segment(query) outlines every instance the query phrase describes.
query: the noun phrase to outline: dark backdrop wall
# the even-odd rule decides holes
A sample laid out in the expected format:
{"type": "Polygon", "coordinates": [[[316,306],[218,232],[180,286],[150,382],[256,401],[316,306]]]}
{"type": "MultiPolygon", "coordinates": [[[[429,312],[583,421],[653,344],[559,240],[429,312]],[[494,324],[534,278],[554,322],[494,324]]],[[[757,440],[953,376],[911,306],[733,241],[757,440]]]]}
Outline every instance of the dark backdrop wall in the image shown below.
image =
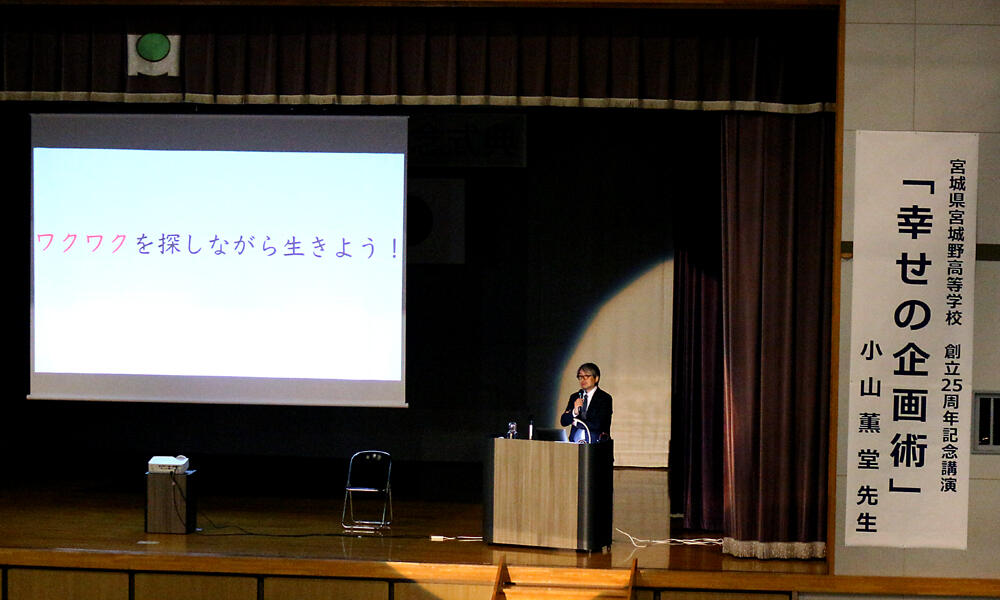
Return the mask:
{"type": "MultiPolygon", "coordinates": [[[[345,458],[358,449],[381,448],[394,454],[400,478],[410,476],[413,490],[437,489],[428,472],[473,479],[464,487],[470,496],[480,493],[476,481],[488,438],[505,430],[508,419],[554,425],[557,376],[570,346],[599,305],[642,270],[670,256],[675,207],[717,201],[718,116],[706,113],[615,109],[360,109],[411,116],[410,181],[447,178],[464,184],[464,226],[444,221],[431,205],[411,200],[410,224],[463,236],[464,262],[410,262],[407,269],[407,409],[283,407],[28,401],[30,199],[28,114],[33,111],[235,111],[216,107],[6,103],[0,104],[0,165],[7,218],[3,221],[9,301],[3,320],[6,386],[0,406],[0,443],[5,456],[17,456],[6,477],[21,480],[92,476],[96,469],[107,480],[138,487],[148,456],[184,453],[203,474],[203,486],[232,489],[254,471],[256,491],[343,485],[339,472],[345,458]],[[459,123],[468,131],[498,118],[523,122],[524,160],[468,167],[462,153],[442,153],[420,133],[459,123]]],[[[687,223],[684,228],[717,227],[717,223],[687,223]]],[[[254,109],[278,113],[296,110],[277,107],[254,109]]],[[[312,109],[345,114],[344,109],[312,109]]]]}

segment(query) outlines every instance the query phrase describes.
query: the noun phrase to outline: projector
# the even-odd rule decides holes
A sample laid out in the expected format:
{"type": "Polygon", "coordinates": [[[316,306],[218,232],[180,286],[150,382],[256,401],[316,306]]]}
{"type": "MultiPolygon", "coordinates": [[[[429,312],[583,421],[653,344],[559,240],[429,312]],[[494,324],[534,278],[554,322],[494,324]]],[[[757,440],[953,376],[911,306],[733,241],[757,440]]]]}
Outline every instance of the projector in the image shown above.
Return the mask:
{"type": "Polygon", "coordinates": [[[181,454],[175,457],[165,456],[153,456],[148,463],[148,471],[151,473],[184,473],[188,470],[189,464],[189,459],[181,454]]]}

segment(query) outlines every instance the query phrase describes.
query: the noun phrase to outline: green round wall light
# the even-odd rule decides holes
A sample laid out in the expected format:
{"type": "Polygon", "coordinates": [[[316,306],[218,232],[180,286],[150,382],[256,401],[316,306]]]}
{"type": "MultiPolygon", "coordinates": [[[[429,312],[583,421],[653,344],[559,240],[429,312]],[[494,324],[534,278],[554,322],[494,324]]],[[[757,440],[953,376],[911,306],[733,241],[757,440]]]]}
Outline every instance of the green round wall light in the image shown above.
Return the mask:
{"type": "Polygon", "coordinates": [[[166,58],[170,51],[171,46],[170,41],[166,35],[159,33],[147,33],[138,38],[136,42],[136,51],[141,58],[151,62],[157,62],[166,58]]]}

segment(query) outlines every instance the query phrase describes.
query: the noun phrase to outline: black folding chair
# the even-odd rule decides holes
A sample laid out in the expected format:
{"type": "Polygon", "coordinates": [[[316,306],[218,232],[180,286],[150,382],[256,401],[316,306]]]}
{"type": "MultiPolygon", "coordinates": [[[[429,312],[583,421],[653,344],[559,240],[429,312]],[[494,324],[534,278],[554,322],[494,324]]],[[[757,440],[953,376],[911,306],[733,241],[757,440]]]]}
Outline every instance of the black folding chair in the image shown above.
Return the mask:
{"type": "Polygon", "coordinates": [[[342,516],[342,526],[347,529],[379,529],[389,526],[392,520],[391,473],[391,457],[389,453],[377,450],[367,450],[355,453],[350,460],[347,478],[342,516]],[[355,514],[355,494],[372,495],[375,501],[360,502],[358,515],[355,514]],[[381,504],[380,516],[377,504],[381,504]]]}

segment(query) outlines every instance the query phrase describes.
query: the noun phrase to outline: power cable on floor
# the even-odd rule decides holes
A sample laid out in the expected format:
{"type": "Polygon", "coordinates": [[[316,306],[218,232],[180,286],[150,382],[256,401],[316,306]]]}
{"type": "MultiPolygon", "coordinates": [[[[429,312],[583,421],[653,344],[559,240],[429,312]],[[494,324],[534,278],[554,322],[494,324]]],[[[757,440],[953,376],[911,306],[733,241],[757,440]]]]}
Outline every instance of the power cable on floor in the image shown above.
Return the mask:
{"type": "Polygon", "coordinates": [[[642,548],[654,545],[678,545],[701,546],[711,546],[722,545],[722,538],[689,538],[685,539],[679,538],[673,538],[662,540],[640,539],[618,528],[615,528],[618,532],[627,537],[636,548],[642,548]]]}

